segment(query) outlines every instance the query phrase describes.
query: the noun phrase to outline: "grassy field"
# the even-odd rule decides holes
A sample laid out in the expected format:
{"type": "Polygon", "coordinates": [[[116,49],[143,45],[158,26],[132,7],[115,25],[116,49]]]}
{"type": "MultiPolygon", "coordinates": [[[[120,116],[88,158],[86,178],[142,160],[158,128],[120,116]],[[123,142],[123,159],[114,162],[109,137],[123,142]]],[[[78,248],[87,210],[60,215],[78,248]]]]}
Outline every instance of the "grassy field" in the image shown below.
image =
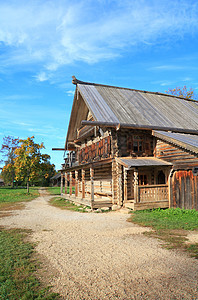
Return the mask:
{"type": "Polygon", "coordinates": [[[38,188],[36,187],[31,187],[28,195],[26,188],[21,188],[13,189],[9,187],[0,187],[0,209],[2,209],[8,207],[13,204],[20,202],[25,202],[34,199],[39,196],[38,188]]]}
{"type": "Polygon", "coordinates": [[[190,254],[196,258],[198,258],[198,243],[190,244],[186,243],[187,239],[187,235],[188,231],[198,231],[198,211],[192,210],[187,210],[178,208],[176,209],[170,208],[172,209],[158,209],[141,211],[137,211],[133,212],[129,220],[142,226],[152,227],[153,231],[145,233],[150,236],[159,238],[164,241],[167,248],[173,248],[177,249],[179,248],[185,251],[189,251],[190,254]]]}
{"type": "Polygon", "coordinates": [[[162,229],[175,229],[194,230],[198,230],[198,211],[194,210],[187,210],[178,208],[176,209],[170,208],[172,209],[159,209],[140,211],[136,211],[132,214],[132,218],[133,222],[137,222],[139,224],[146,226],[151,226],[155,229],[157,230],[162,229]]]}
{"type": "Polygon", "coordinates": [[[50,194],[53,195],[60,195],[61,191],[61,188],[59,187],[47,187],[46,190],[47,188],[47,192],[48,190],[50,194]]]}
{"type": "MultiPolygon", "coordinates": [[[[60,195],[61,191],[61,188],[59,187],[47,187],[46,189],[48,190],[51,195],[60,195]]],[[[75,187],[72,187],[72,193],[75,193],[75,187]]],[[[67,187],[67,193],[69,193],[69,187],[67,187]]],[[[64,192],[64,189],[63,190],[64,192]]]]}
{"type": "Polygon", "coordinates": [[[39,281],[36,276],[36,270],[39,266],[38,265],[33,258],[33,247],[30,243],[24,242],[25,233],[18,230],[5,230],[1,229],[0,232],[0,299],[6,299],[15,300],[22,299],[26,300],[37,299],[59,299],[58,294],[51,293],[48,288],[43,287],[39,281]]]}

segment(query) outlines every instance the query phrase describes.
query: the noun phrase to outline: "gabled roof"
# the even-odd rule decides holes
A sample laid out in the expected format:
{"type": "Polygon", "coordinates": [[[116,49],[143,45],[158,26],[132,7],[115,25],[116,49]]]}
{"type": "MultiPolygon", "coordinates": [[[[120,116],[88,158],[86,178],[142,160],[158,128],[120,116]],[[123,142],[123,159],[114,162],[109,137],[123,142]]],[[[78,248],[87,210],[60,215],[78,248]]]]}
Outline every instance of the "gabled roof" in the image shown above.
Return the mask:
{"type": "Polygon", "coordinates": [[[182,132],[186,130],[195,132],[198,131],[198,102],[193,100],[189,100],[182,98],[164,94],[137,90],[119,87],[110,86],[84,82],[74,79],[72,83],[76,84],[76,89],[69,127],[68,132],[67,141],[72,141],[74,137],[74,132],[78,127],[82,120],[86,120],[87,113],[90,111],[96,123],[106,124],[111,125],[111,124],[124,126],[128,125],[143,128],[166,130],[178,131],[182,132]],[[76,126],[73,125],[77,122],[76,126]]]}
{"type": "Polygon", "coordinates": [[[152,133],[154,136],[159,138],[167,142],[174,144],[192,152],[197,153],[198,153],[198,135],[194,135],[177,133],[168,132],[160,131],[153,131],[152,133]]]}
{"type": "Polygon", "coordinates": [[[54,180],[55,180],[61,177],[61,173],[58,173],[49,179],[54,180]]]}

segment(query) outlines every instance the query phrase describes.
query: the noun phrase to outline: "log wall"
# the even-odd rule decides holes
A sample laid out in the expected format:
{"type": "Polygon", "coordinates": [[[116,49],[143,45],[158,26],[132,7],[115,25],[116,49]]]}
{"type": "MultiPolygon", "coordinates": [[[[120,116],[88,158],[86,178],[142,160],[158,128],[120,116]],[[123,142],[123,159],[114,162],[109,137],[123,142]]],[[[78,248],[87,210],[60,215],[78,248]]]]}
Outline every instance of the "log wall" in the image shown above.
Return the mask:
{"type": "Polygon", "coordinates": [[[142,130],[132,130],[134,131],[127,129],[120,129],[117,134],[117,138],[118,156],[125,156],[140,157],[151,156],[153,155],[153,151],[154,139],[150,132],[142,130]],[[141,151],[140,149],[136,152],[134,147],[135,139],[135,138],[139,137],[141,141],[141,151]]]}
{"type": "Polygon", "coordinates": [[[127,178],[127,200],[130,201],[128,200],[133,200],[134,198],[134,172],[135,171],[132,170],[128,171],[127,178]]]}
{"type": "Polygon", "coordinates": [[[188,151],[181,148],[159,140],[157,140],[156,147],[155,146],[154,156],[161,159],[173,163],[174,170],[175,169],[188,169],[191,167],[198,166],[198,155],[191,153],[188,151]]]}

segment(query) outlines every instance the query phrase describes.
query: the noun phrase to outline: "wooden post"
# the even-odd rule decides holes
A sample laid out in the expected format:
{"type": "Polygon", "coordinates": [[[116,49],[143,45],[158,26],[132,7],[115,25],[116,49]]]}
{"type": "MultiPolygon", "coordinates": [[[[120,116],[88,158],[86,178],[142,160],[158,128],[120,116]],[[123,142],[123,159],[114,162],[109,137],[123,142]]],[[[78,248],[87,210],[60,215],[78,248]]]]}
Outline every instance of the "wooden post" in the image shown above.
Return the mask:
{"type": "Polygon", "coordinates": [[[116,163],[115,159],[113,159],[112,164],[112,203],[115,204],[116,202],[116,186],[117,188],[116,181],[117,177],[116,176],[116,163]]]}
{"type": "Polygon", "coordinates": [[[70,170],[70,184],[69,188],[70,192],[70,196],[72,196],[72,180],[73,182],[72,177],[72,172],[70,170]]]}
{"type": "Polygon", "coordinates": [[[123,190],[122,181],[122,166],[118,164],[118,205],[121,206],[122,206],[122,188],[123,190]]]}
{"type": "Polygon", "coordinates": [[[135,203],[139,202],[139,198],[138,187],[138,169],[135,169],[134,172],[134,197],[135,203]]]}
{"type": "Polygon", "coordinates": [[[78,170],[75,170],[75,196],[78,197],[78,170]]]}
{"type": "Polygon", "coordinates": [[[61,171],[61,196],[63,193],[63,173],[61,171]]]}
{"type": "Polygon", "coordinates": [[[82,199],[86,198],[85,197],[85,171],[86,170],[82,169],[82,199]]]}
{"type": "Polygon", "coordinates": [[[173,207],[173,185],[172,187],[173,183],[173,179],[172,179],[174,174],[174,170],[172,169],[171,169],[168,179],[168,194],[169,204],[169,208],[173,207]]]}
{"type": "Polygon", "coordinates": [[[90,174],[91,188],[91,207],[93,210],[94,195],[94,170],[92,166],[90,169],[90,174]]]}
{"type": "Polygon", "coordinates": [[[65,194],[67,194],[67,172],[65,172],[65,194]]]}
{"type": "Polygon", "coordinates": [[[128,168],[124,167],[124,202],[127,202],[127,169],[128,168]]]}

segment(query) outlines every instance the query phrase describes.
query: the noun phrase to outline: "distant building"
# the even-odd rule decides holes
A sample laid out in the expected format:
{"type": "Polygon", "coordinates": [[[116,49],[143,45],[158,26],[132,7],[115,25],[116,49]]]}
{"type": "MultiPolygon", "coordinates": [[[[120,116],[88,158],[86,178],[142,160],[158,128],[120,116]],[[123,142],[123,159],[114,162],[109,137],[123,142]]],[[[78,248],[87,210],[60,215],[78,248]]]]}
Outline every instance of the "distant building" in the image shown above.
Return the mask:
{"type": "Polygon", "coordinates": [[[0,178],[0,186],[4,186],[5,184],[3,180],[3,179],[0,178]]]}

